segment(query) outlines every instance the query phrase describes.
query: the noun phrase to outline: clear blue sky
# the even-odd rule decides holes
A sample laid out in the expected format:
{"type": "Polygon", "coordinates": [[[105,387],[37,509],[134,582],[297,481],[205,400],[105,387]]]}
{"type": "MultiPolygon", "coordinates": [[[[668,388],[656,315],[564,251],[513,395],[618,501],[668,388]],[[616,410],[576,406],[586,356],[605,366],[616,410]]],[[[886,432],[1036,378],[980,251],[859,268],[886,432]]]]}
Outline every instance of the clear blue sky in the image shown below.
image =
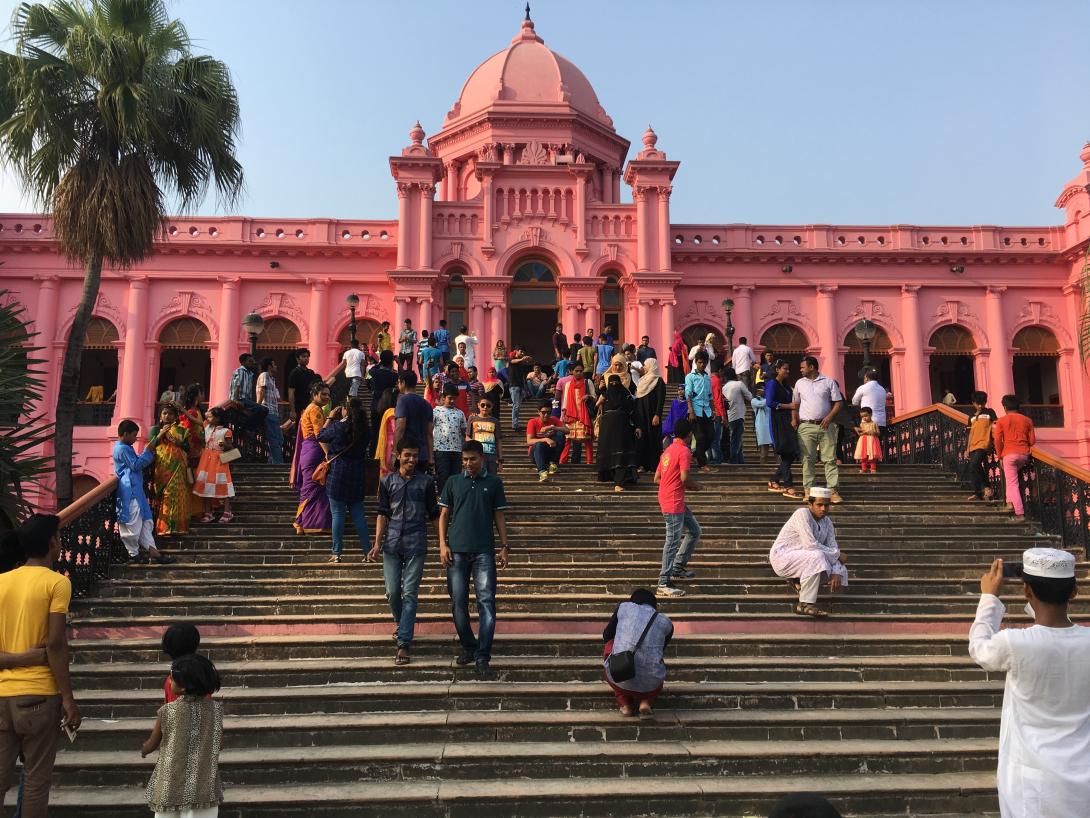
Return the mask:
{"type": "MultiPolygon", "coordinates": [[[[1061,220],[1052,202],[1079,167],[1078,152],[1090,133],[1086,50],[1090,5],[1086,0],[912,0],[908,2],[769,0],[741,2],[535,0],[532,17],[547,45],[582,67],[620,133],[635,144],[651,121],[669,158],[681,160],[671,207],[674,222],[1051,224],[1061,220]]],[[[518,32],[523,0],[379,2],[375,0],[176,0],[171,10],[185,21],[198,48],[229,63],[243,106],[241,157],[247,176],[247,193],[235,212],[264,216],[394,218],[397,204],[386,158],[400,150],[415,119],[434,133],[470,72],[518,32]]],[[[6,174],[0,180],[0,209],[27,209],[16,182],[6,174]]],[[[223,212],[212,199],[198,209],[203,215],[223,212]]],[[[9,20],[13,0],[0,0],[0,15],[9,20]]]]}

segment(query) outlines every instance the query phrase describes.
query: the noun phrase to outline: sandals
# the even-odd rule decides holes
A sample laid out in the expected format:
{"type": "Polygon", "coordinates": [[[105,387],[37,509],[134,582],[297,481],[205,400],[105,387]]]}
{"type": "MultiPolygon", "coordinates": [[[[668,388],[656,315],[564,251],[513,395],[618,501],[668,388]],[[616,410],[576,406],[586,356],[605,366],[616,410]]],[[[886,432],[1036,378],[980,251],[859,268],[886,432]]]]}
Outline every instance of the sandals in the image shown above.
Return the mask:
{"type": "Polygon", "coordinates": [[[399,646],[395,657],[394,664],[400,666],[408,665],[411,660],[408,647],[404,646],[399,646]]]}
{"type": "Polygon", "coordinates": [[[828,612],[818,608],[817,606],[810,603],[804,603],[800,602],[795,604],[794,609],[794,614],[802,616],[807,616],[817,618],[825,618],[829,616],[828,612]]]}
{"type": "Polygon", "coordinates": [[[204,523],[212,523],[215,519],[214,513],[212,511],[208,511],[200,518],[199,522],[204,523]]]}
{"type": "Polygon", "coordinates": [[[777,483],[769,481],[767,485],[768,487],[768,491],[776,493],[782,494],[785,490],[783,486],[777,483]]]}
{"type": "Polygon", "coordinates": [[[799,490],[794,488],[790,488],[782,492],[782,496],[792,499],[799,500],[804,499],[804,494],[799,490]]]}
{"type": "Polygon", "coordinates": [[[791,587],[796,594],[801,591],[801,585],[797,579],[788,578],[785,580],[790,587],[791,587]]]}
{"type": "Polygon", "coordinates": [[[231,522],[234,518],[234,515],[230,511],[225,511],[220,517],[218,522],[222,524],[231,522]]]}

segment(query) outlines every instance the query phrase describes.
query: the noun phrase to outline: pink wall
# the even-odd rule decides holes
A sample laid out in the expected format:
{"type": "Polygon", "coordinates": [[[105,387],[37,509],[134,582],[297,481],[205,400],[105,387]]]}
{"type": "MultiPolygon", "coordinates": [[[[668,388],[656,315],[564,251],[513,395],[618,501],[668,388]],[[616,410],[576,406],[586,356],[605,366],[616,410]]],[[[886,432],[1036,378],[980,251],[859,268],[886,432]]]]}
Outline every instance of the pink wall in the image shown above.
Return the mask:
{"type": "MultiPolygon", "coordinates": [[[[997,398],[1013,389],[1012,339],[1023,326],[1043,326],[1058,339],[1058,390],[1065,417],[1064,427],[1040,431],[1046,446],[1085,465],[1090,463],[1087,379],[1077,348],[1081,260],[1090,236],[1090,144],[1080,154],[1082,170],[1059,194],[1065,223],[1051,227],[670,224],[669,205],[678,162],[667,159],[650,127],[642,137],[642,149],[625,165],[630,143],[617,134],[579,69],[548,51],[530,24],[525,24],[504,52],[519,49],[518,60],[489,58],[476,70],[438,132],[426,141],[419,123],[410,130],[410,144],[388,160],[400,211],[397,222],[228,218],[173,219],[155,257],[131,272],[105,271],[96,314],[118,327],[119,387],[114,423],[125,416],[150,424],[161,351],[160,332],[174,317],[193,316],[209,329],[211,400],[221,400],[246,340],[239,322],[250,309],[293,321],[319,372],[333,368],[340,351],[335,339],[347,321],[346,295],[361,295],[361,320],[413,320],[415,327],[432,329],[446,310],[444,298],[450,274],[463,274],[469,293],[466,316],[487,350],[499,336],[509,341],[522,320],[508,308],[513,272],[524,259],[544,260],[557,277],[557,316],[568,334],[602,326],[601,288],[611,274],[623,289],[622,319],[626,341],[647,333],[663,355],[674,332],[700,324],[724,327],[723,298],[733,298],[735,333],[756,343],[771,325],[788,322],[802,330],[825,372],[843,378],[844,338],[861,317],[875,321],[891,338],[891,384],[899,412],[931,402],[928,340],[937,327],[956,323],[972,333],[975,384],[997,398]],[[558,70],[569,93],[542,101],[535,72],[558,70]],[[633,204],[620,203],[621,181],[630,187],[633,204]]],[[[63,345],[80,292],[82,274],[58,257],[48,218],[29,214],[0,214],[0,286],[28,307],[50,359],[46,406],[54,405],[63,345]]],[[[109,427],[79,427],[74,460],[78,472],[101,477],[109,472],[109,427]]]]}

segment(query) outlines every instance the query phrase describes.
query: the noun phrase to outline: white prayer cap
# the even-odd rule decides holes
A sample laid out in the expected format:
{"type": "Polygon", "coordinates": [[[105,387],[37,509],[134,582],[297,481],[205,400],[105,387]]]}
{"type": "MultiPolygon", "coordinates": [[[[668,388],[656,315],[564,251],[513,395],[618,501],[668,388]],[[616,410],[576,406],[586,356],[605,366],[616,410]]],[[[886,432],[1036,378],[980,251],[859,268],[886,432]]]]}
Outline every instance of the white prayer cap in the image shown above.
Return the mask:
{"type": "Polygon", "coordinates": [[[1074,555],[1062,550],[1050,548],[1031,548],[1023,552],[1023,574],[1037,577],[1057,579],[1065,579],[1074,578],[1076,561],[1074,555]]]}
{"type": "Polygon", "coordinates": [[[828,488],[815,486],[810,488],[809,495],[810,498],[819,499],[830,499],[832,495],[832,490],[828,488]]]}

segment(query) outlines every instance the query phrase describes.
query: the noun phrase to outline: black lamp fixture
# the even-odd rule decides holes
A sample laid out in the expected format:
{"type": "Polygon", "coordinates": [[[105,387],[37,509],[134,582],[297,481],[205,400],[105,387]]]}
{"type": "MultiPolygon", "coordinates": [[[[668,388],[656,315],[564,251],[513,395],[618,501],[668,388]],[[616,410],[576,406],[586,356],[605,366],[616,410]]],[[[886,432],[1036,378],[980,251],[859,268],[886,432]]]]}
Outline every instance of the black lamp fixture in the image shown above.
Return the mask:
{"type": "Polygon", "coordinates": [[[789,264],[786,264],[781,267],[781,272],[785,274],[790,274],[793,270],[793,266],[789,264]]]}
{"type": "Polygon", "coordinates": [[[355,293],[346,296],[346,303],[350,311],[350,321],[348,326],[350,334],[351,343],[357,341],[356,334],[357,329],[356,316],[356,311],[359,305],[360,299],[355,293]]]}
{"type": "Polygon", "coordinates": [[[244,329],[248,334],[250,343],[250,354],[256,357],[258,335],[260,335],[264,328],[264,320],[262,316],[254,311],[245,316],[242,321],[242,325],[244,329]]]}
{"type": "Polygon", "coordinates": [[[732,321],[732,313],[734,306],[734,301],[728,297],[721,302],[726,315],[726,326],[725,330],[728,344],[727,349],[727,353],[733,352],[733,338],[735,330],[732,321]]]}
{"type": "Polygon", "coordinates": [[[952,264],[949,269],[951,273],[959,274],[964,273],[965,269],[963,265],[957,264],[952,264]]]}
{"type": "Polygon", "coordinates": [[[877,325],[865,318],[857,322],[854,328],[854,333],[856,337],[863,345],[863,364],[859,374],[860,378],[864,377],[864,373],[871,368],[871,345],[877,333],[878,329],[877,325]]]}

